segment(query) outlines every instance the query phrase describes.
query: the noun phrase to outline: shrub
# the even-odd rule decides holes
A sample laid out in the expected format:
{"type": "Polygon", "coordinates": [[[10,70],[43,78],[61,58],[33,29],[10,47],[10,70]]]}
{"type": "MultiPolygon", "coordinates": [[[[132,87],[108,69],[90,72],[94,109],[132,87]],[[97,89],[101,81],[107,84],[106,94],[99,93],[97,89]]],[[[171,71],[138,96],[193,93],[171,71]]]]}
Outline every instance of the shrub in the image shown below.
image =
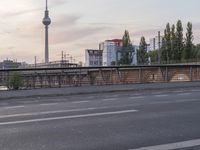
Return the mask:
{"type": "Polygon", "coordinates": [[[22,83],[21,74],[18,72],[14,72],[10,74],[7,80],[7,84],[5,85],[9,88],[7,89],[15,90],[19,90],[20,88],[20,86],[21,88],[23,84],[22,83]]]}

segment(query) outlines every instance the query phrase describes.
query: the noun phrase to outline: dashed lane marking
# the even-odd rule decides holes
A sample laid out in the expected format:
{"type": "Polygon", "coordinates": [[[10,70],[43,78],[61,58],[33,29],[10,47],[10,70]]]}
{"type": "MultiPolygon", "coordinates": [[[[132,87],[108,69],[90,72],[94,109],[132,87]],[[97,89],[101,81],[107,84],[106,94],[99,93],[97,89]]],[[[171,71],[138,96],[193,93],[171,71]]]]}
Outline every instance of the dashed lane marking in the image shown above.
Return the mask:
{"type": "Polygon", "coordinates": [[[166,97],[170,95],[168,95],[155,95],[155,97],[166,97]]]}
{"type": "Polygon", "coordinates": [[[180,93],[176,95],[180,96],[185,96],[193,94],[191,93],[180,93]]]}
{"type": "Polygon", "coordinates": [[[200,146],[200,139],[198,139],[194,140],[186,141],[174,143],[161,145],[153,146],[145,147],[134,149],[129,149],[132,150],[173,150],[177,149],[188,148],[198,146],[200,146]]]}
{"type": "Polygon", "coordinates": [[[120,96],[121,95],[110,95],[108,96],[104,97],[106,98],[116,98],[120,96]]]}
{"type": "Polygon", "coordinates": [[[128,97],[131,99],[142,99],[146,97],[142,96],[134,96],[136,97],[132,96],[134,97],[128,97]]]}
{"type": "Polygon", "coordinates": [[[192,92],[200,92],[200,90],[189,90],[192,92]]]}
{"type": "Polygon", "coordinates": [[[91,101],[74,101],[76,102],[71,102],[74,104],[87,103],[91,101]]]}
{"type": "Polygon", "coordinates": [[[114,115],[118,115],[132,113],[137,112],[137,110],[124,110],[122,111],[107,112],[97,113],[86,114],[80,115],[74,115],[68,116],[54,117],[46,118],[36,119],[22,120],[18,121],[2,122],[1,121],[0,126],[7,125],[19,124],[32,123],[37,122],[52,121],[58,120],[71,119],[85,118],[88,117],[98,117],[103,116],[114,115]]]}
{"type": "Polygon", "coordinates": [[[0,119],[6,118],[17,117],[32,116],[42,115],[53,114],[61,113],[74,112],[82,111],[95,110],[100,109],[98,108],[85,108],[81,109],[76,109],[62,110],[51,111],[37,112],[28,113],[18,114],[14,114],[2,115],[1,114],[0,119]]]}
{"type": "Polygon", "coordinates": [[[109,98],[105,99],[102,99],[102,101],[115,101],[119,99],[116,98],[109,98]]]}
{"type": "Polygon", "coordinates": [[[3,107],[6,109],[13,109],[22,108],[26,106],[10,106],[8,107],[3,107]]]}
{"type": "Polygon", "coordinates": [[[42,103],[44,104],[40,104],[40,106],[50,106],[60,104],[58,103],[42,103]]]}

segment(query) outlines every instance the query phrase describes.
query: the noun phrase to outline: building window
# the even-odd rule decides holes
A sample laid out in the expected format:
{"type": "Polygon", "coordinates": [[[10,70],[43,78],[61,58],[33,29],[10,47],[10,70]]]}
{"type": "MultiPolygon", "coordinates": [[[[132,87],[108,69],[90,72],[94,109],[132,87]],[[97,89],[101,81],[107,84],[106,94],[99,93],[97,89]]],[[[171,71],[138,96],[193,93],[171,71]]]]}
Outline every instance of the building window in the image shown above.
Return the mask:
{"type": "Polygon", "coordinates": [[[99,65],[99,63],[100,62],[96,61],[95,60],[94,65],[99,65]]]}
{"type": "Polygon", "coordinates": [[[95,55],[95,59],[98,59],[100,57],[97,55],[95,55]]]}
{"type": "Polygon", "coordinates": [[[90,61],[90,66],[92,66],[93,65],[93,61],[90,61]]]}

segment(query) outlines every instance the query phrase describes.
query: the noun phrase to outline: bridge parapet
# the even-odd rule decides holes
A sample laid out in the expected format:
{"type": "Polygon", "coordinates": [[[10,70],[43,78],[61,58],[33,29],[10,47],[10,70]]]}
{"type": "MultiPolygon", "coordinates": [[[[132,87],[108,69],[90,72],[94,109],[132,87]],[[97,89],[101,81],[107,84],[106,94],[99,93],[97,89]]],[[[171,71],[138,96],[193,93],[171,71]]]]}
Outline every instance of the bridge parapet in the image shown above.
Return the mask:
{"type": "Polygon", "coordinates": [[[96,85],[101,85],[124,84],[146,83],[163,82],[172,82],[195,81],[200,81],[200,65],[155,65],[153,66],[125,66],[103,67],[86,67],[64,68],[44,68],[24,69],[20,69],[0,70],[0,86],[5,85],[7,80],[12,76],[12,72],[20,72],[20,77],[23,83],[23,89],[36,88],[59,87],[75,86],[96,85]]]}

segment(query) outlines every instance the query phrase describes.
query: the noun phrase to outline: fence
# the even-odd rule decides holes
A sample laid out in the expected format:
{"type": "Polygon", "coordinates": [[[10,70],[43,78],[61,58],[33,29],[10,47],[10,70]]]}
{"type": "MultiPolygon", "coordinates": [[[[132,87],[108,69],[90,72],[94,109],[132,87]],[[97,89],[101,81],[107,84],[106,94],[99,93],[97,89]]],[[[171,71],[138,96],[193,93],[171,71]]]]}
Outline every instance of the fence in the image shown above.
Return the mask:
{"type": "Polygon", "coordinates": [[[20,79],[20,88],[24,89],[41,88],[63,87],[72,86],[78,86],[101,85],[124,84],[146,83],[163,82],[171,82],[194,81],[200,81],[200,65],[194,64],[189,65],[163,65],[141,66],[126,66],[104,67],[86,67],[64,68],[46,68],[24,69],[20,69],[0,70],[0,86],[6,86],[9,81],[15,82],[20,79]]]}

